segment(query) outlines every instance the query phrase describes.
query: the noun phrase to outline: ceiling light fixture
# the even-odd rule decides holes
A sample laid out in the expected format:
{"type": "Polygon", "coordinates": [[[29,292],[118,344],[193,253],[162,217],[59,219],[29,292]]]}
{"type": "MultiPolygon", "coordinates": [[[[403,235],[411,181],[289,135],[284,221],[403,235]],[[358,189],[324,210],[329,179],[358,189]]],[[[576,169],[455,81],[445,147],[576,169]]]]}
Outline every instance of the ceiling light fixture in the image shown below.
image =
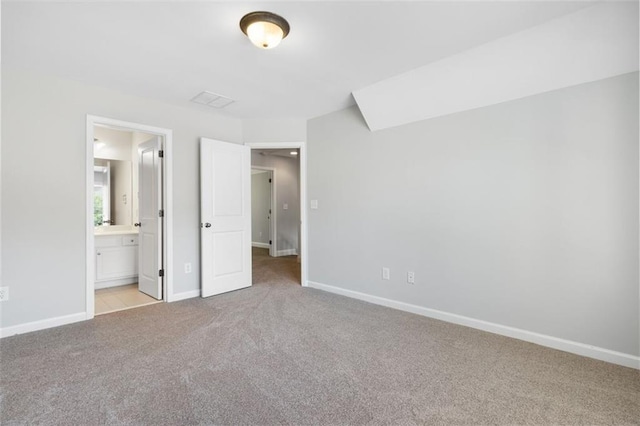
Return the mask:
{"type": "Polygon", "coordinates": [[[276,47],[288,34],[290,30],[288,22],[280,16],[270,12],[262,11],[257,11],[244,15],[240,21],[240,27],[243,33],[248,36],[252,43],[256,46],[263,49],[270,49],[276,47]]]}
{"type": "Polygon", "coordinates": [[[295,151],[291,151],[290,154],[290,155],[294,155],[295,156],[299,154],[295,151]]]}

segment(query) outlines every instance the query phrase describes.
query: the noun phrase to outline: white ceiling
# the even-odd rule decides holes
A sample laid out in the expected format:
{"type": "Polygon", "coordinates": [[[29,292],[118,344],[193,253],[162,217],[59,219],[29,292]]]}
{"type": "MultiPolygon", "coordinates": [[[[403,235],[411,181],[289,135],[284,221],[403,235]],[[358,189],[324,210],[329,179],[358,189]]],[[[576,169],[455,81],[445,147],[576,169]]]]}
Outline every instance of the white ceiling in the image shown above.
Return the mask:
{"type": "Polygon", "coordinates": [[[2,3],[2,65],[56,75],[205,111],[213,111],[238,118],[310,118],[353,105],[352,91],[588,6],[591,2],[523,1],[344,2],[340,1],[321,2],[184,2],[6,2],[2,3]],[[284,16],[291,24],[291,34],[275,49],[266,51],[255,48],[240,31],[238,23],[242,15],[255,10],[268,10],[284,16]],[[218,110],[188,102],[205,89],[236,100],[225,109],[218,110]]]}

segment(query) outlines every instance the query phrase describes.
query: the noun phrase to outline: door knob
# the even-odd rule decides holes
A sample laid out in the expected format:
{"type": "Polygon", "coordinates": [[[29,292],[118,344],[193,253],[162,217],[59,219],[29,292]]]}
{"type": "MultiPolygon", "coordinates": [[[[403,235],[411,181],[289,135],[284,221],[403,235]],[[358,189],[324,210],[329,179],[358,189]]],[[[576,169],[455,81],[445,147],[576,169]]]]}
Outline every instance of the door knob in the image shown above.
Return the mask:
{"type": "Polygon", "coordinates": [[[139,221],[138,223],[134,223],[135,228],[136,227],[140,227],[141,225],[141,224],[139,221]]]}
{"type": "Polygon", "coordinates": [[[212,226],[211,223],[207,223],[209,222],[205,223],[205,227],[208,228],[210,228],[212,226]]]}

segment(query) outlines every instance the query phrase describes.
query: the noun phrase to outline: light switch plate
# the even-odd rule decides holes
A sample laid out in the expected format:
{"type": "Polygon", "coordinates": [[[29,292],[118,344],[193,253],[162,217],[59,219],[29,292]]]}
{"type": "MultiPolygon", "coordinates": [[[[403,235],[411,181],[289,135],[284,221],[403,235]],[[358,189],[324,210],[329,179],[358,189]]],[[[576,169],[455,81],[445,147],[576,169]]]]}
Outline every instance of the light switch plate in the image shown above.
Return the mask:
{"type": "Polygon", "coordinates": [[[318,200],[311,200],[310,203],[311,209],[318,209],[318,200]]]}
{"type": "Polygon", "coordinates": [[[286,203],[284,203],[283,208],[284,210],[288,210],[288,204],[286,203]]]}
{"type": "Polygon", "coordinates": [[[390,269],[387,267],[383,267],[382,270],[382,279],[385,280],[390,280],[390,269]]]}

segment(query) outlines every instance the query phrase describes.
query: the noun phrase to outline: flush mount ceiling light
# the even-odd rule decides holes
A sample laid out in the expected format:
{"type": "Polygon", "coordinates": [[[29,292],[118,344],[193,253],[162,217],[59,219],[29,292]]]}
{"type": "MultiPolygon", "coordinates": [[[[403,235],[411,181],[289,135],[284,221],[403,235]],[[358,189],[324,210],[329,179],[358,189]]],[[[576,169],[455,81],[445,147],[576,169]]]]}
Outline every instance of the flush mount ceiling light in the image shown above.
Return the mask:
{"type": "Polygon", "coordinates": [[[240,21],[240,27],[244,34],[248,36],[252,43],[256,46],[263,49],[270,49],[275,47],[288,35],[290,28],[288,22],[280,16],[270,12],[262,11],[256,11],[245,15],[240,21]]]}

